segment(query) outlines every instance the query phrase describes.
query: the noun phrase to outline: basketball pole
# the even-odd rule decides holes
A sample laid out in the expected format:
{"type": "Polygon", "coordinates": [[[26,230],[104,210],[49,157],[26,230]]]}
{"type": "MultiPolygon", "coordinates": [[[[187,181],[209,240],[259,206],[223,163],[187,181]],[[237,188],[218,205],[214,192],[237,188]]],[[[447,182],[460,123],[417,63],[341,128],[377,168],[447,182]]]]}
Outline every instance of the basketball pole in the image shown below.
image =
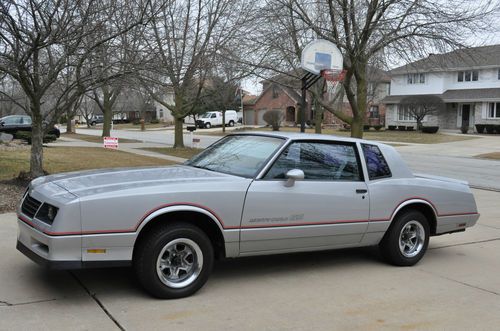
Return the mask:
{"type": "Polygon", "coordinates": [[[301,106],[300,110],[301,116],[301,124],[300,131],[301,133],[305,133],[305,123],[306,103],[306,97],[307,87],[306,89],[307,83],[307,75],[305,75],[302,79],[302,85],[301,106]]]}
{"type": "Polygon", "coordinates": [[[302,82],[302,86],[301,91],[302,91],[300,107],[301,121],[301,127],[300,131],[301,133],[305,133],[305,125],[306,121],[305,116],[306,112],[307,104],[306,100],[307,90],[319,80],[321,76],[320,75],[316,75],[308,72],[303,76],[301,80],[302,82]]]}

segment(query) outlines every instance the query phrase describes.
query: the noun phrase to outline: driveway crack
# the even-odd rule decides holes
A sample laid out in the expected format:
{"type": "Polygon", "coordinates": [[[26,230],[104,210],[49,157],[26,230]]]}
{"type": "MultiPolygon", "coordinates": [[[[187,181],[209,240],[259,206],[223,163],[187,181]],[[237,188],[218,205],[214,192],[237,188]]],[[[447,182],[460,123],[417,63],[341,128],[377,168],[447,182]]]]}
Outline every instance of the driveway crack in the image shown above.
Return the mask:
{"type": "Polygon", "coordinates": [[[439,249],[451,247],[460,246],[471,245],[476,244],[489,242],[496,241],[500,240],[500,238],[494,238],[492,239],[480,240],[472,242],[468,242],[464,243],[453,244],[441,246],[429,248],[429,250],[439,249]]]}
{"type": "Polygon", "coordinates": [[[26,305],[40,303],[54,301],[58,299],[41,299],[43,300],[38,300],[25,302],[15,303],[10,303],[7,301],[0,300],[0,306],[5,306],[9,307],[16,306],[26,305]]]}
{"type": "Polygon", "coordinates": [[[97,296],[97,294],[96,293],[92,293],[88,287],[72,272],[70,270],[70,274],[76,281],[85,291],[98,305],[103,311],[113,322],[120,330],[125,331],[125,329],[113,315],[108,310],[100,300],[97,296]]]}
{"type": "Polygon", "coordinates": [[[487,289],[474,285],[461,281],[447,277],[431,272],[427,271],[428,270],[418,269],[421,271],[434,276],[450,281],[478,290],[491,294],[498,296],[500,296],[500,293],[492,290],[487,289]]]}

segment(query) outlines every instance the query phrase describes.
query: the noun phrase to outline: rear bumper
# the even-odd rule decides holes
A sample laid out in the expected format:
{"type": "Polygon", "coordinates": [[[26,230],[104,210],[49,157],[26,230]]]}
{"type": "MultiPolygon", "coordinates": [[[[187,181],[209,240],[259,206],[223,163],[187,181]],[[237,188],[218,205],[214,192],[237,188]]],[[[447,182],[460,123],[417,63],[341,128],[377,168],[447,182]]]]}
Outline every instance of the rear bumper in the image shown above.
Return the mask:
{"type": "Polygon", "coordinates": [[[436,234],[441,234],[455,232],[465,230],[466,228],[474,226],[479,218],[479,213],[470,213],[472,214],[451,215],[439,216],[437,222],[436,234]]]}

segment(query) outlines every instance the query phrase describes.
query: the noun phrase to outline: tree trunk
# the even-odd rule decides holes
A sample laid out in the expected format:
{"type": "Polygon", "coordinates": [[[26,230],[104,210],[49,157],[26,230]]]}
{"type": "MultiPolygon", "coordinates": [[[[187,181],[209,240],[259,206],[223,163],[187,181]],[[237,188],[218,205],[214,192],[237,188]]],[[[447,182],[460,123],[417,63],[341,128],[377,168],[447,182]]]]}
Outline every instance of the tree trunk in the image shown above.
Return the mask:
{"type": "Polygon", "coordinates": [[[362,138],[363,136],[363,130],[364,120],[364,116],[360,117],[358,113],[358,116],[353,116],[351,126],[351,137],[358,138],[362,138]]]}
{"type": "Polygon", "coordinates": [[[66,133],[73,133],[71,123],[71,119],[69,118],[67,118],[66,129],[66,133]]]}
{"type": "Polygon", "coordinates": [[[111,132],[112,114],[112,108],[110,103],[109,100],[104,99],[102,112],[103,110],[103,126],[102,137],[107,137],[111,136],[111,132]]]}
{"type": "Polygon", "coordinates": [[[363,127],[365,119],[367,107],[367,89],[366,72],[366,68],[367,64],[362,63],[357,65],[356,72],[357,74],[355,75],[356,79],[356,109],[352,108],[353,112],[353,117],[351,125],[351,137],[358,138],[363,138],[363,127]]]}
{"type": "Polygon", "coordinates": [[[43,134],[44,136],[43,127],[43,122],[41,117],[39,111],[32,111],[32,132],[31,145],[30,170],[30,174],[31,178],[36,178],[44,175],[43,166],[43,134]]]}
{"type": "Polygon", "coordinates": [[[315,120],[315,133],[320,134],[322,133],[322,122],[323,110],[317,98],[314,98],[315,120]]]}
{"type": "Polygon", "coordinates": [[[174,148],[184,148],[183,137],[183,119],[181,118],[177,118],[177,116],[174,120],[174,124],[175,126],[174,131],[175,135],[174,136],[174,148]]]}
{"type": "Polygon", "coordinates": [[[222,132],[224,133],[226,132],[225,123],[225,110],[223,110],[222,113],[222,132]]]}

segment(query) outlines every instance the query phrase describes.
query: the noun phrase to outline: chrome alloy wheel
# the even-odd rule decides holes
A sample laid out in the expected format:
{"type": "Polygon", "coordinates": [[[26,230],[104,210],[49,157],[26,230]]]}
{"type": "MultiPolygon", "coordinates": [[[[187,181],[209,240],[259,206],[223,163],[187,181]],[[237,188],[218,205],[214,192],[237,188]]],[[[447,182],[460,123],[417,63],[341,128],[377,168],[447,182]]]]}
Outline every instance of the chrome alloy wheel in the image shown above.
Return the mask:
{"type": "Polygon", "coordinates": [[[171,241],[164,246],[157,258],[157,273],[160,280],[166,285],[173,288],[183,288],[193,283],[199,275],[203,266],[203,254],[199,246],[192,240],[185,238],[180,238],[171,241]]]}
{"type": "Polygon", "coordinates": [[[399,241],[399,247],[401,252],[405,257],[409,258],[413,257],[417,255],[421,252],[425,242],[425,232],[424,228],[420,222],[413,220],[404,225],[400,232],[399,241]]]}

